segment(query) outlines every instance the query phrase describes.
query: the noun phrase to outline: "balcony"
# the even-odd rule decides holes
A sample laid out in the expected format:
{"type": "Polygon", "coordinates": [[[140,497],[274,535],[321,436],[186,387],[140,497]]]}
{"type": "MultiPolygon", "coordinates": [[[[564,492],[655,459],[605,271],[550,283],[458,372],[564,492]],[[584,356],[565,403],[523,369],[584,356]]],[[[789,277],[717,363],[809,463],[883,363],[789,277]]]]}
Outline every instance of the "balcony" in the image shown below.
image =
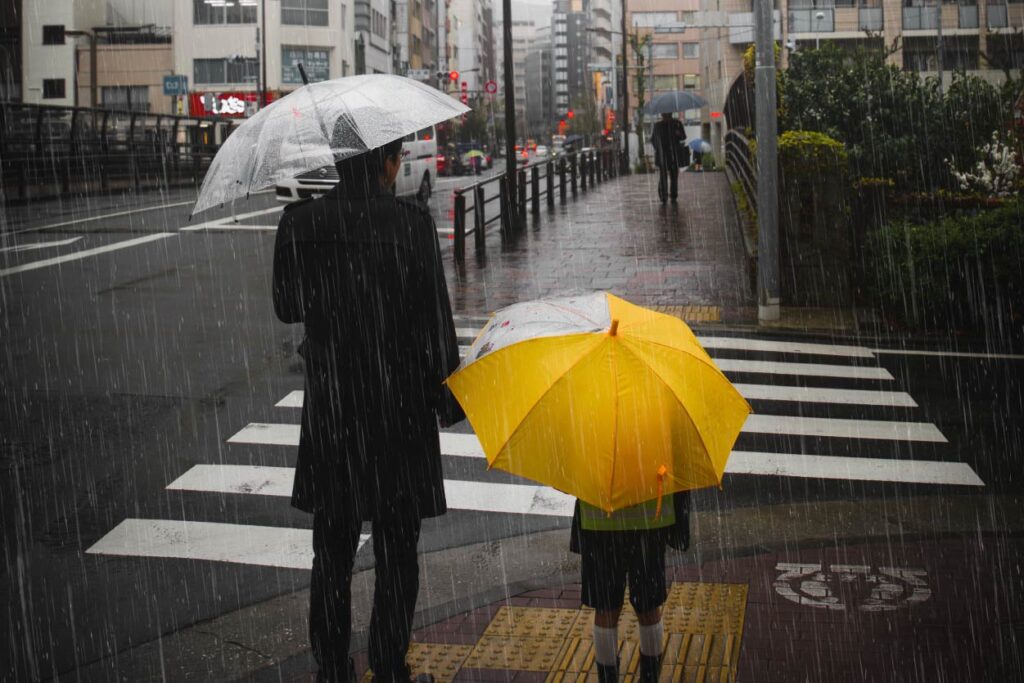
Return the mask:
{"type": "Polygon", "coordinates": [[[810,33],[835,32],[835,8],[808,8],[806,9],[790,9],[789,14],[789,29],[791,33],[810,33]]]}
{"type": "Polygon", "coordinates": [[[975,29],[979,27],[979,17],[977,5],[958,5],[959,14],[958,19],[958,24],[960,28],[968,29],[972,28],[975,29]]]}
{"type": "Polygon", "coordinates": [[[987,20],[988,28],[992,29],[997,28],[1004,28],[1008,27],[1007,4],[988,4],[987,9],[987,20]]]}
{"type": "Polygon", "coordinates": [[[903,30],[935,30],[938,26],[938,19],[939,15],[937,7],[904,7],[902,10],[903,30]]]}
{"type": "Polygon", "coordinates": [[[883,9],[880,7],[860,7],[858,13],[858,28],[862,31],[881,31],[884,27],[883,9]]]}
{"type": "MultiPolygon", "coordinates": [[[[729,31],[729,42],[734,45],[741,44],[748,44],[754,41],[754,15],[750,12],[743,13],[731,13],[728,15],[729,31]]],[[[774,40],[781,40],[781,32],[780,28],[781,20],[780,10],[774,10],[773,15],[773,36],[774,40]]]]}

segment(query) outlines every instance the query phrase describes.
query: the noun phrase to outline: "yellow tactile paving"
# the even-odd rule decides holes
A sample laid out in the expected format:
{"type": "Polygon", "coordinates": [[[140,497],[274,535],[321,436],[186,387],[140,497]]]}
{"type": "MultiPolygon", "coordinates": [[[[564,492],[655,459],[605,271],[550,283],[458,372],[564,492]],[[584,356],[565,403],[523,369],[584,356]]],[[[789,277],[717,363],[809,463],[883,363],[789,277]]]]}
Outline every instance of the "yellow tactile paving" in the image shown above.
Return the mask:
{"type": "Polygon", "coordinates": [[[703,305],[687,305],[685,306],[655,306],[649,307],[653,310],[678,317],[687,322],[721,322],[721,308],[717,306],[703,305]]]}
{"type": "MultiPolygon", "coordinates": [[[[548,672],[547,683],[595,683],[593,643],[590,638],[594,610],[507,606],[499,609],[475,646],[413,643],[407,660],[415,672],[431,672],[438,681],[451,681],[460,669],[488,669],[548,672]]],[[[747,589],[744,584],[673,583],[664,607],[665,645],[661,682],[734,683],[744,625],[747,589]]],[[[632,610],[626,607],[619,624],[621,669],[626,683],[635,681],[639,665],[638,626],[632,610]]]]}

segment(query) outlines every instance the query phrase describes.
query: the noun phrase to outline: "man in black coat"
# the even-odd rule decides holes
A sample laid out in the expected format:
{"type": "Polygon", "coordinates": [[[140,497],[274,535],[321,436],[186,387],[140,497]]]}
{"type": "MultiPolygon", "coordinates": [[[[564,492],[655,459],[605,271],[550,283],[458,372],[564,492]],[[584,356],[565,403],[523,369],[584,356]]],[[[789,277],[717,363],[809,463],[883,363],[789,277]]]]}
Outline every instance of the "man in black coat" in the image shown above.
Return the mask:
{"type": "Polygon", "coordinates": [[[656,123],[653,128],[652,139],[655,155],[655,163],[659,169],[658,196],[663,205],[666,201],[668,195],[672,201],[676,203],[678,196],[678,174],[682,161],[681,156],[686,138],[686,134],[682,122],[672,117],[671,113],[663,113],[661,120],[656,123]]]}
{"type": "Polygon", "coordinates": [[[313,514],[313,571],[311,583],[310,637],[321,681],[349,680],[351,665],[348,655],[351,626],[351,575],[362,522],[371,520],[376,579],[368,655],[377,681],[409,681],[410,674],[405,662],[419,585],[416,549],[422,520],[446,512],[437,420],[447,427],[464,416],[442,382],[459,364],[458,348],[435,225],[427,210],[393,196],[392,188],[402,160],[400,140],[359,156],[338,162],[340,183],[321,198],[289,206],[279,223],[274,258],[273,296],[276,315],[285,323],[305,323],[305,338],[298,351],[305,361],[305,392],[292,505],[313,514]]]}

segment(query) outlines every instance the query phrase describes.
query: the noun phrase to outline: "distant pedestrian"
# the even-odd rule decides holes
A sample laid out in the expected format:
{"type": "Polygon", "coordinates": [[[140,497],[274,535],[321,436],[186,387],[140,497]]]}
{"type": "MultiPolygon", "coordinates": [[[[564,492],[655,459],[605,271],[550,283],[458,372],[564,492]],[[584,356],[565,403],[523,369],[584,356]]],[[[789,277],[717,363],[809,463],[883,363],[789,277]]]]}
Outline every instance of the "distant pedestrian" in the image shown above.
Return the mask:
{"type": "Polygon", "coordinates": [[[683,551],[689,547],[689,492],[681,492],[624,509],[611,513],[577,500],[572,526],[570,549],[581,555],[582,603],[595,609],[593,640],[599,683],[618,682],[619,664],[617,655],[618,623],[624,601],[624,592],[628,581],[630,602],[639,621],[640,657],[639,683],[655,683],[659,678],[663,653],[664,629],[661,618],[661,608],[667,597],[665,566],[666,544],[683,551]]]}
{"type": "Polygon", "coordinates": [[[446,512],[437,422],[448,425],[462,418],[462,413],[442,383],[460,361],[435,225],[429,214],[414,203],[397,199],[391,190],[401,165],[401,140],[336,164],[341,181],[321,198],[290,205],[279,223],[274,258],[273,297],[276,314],[285,323],[305,323],[305,337],[298,351],[305,362],[305,392],[292,505],[313,515],[313,568],[310,591],[310,636],[320,681],[350,681],[355,672],[350,657],[352,567],[363,522],[371,521],[376,580],[369,630],[369,661],[378,682],[410,681],[410,672],[405,661],[419,586],[417,546],[422,520],[446,512]]]}
{"type": "Polygon", "coordinates": [[[655,163],[659,170],[658,195],[662,205],[670,198],[675,203],[678,198],[678,174],[680,166],[685,162],[684,156],[687,151],[685,147],[686,135],[682,122],[673,118],[671,113],[663,113],[661,120],[656,123],[653,128],[652,139],[655,155],[655,163]]]}

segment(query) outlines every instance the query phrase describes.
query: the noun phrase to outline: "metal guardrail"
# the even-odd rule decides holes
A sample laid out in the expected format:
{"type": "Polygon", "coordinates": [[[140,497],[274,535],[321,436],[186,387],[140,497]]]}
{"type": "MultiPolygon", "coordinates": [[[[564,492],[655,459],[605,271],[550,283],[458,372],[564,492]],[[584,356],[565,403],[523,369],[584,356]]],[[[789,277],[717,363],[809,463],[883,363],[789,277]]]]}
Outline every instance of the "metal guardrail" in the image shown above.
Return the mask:
{"type": "Polygon", "coordinates": [[[166,187],[176,184],[198,184],[220,145],[240,122],[213,118],[199,118],[138,112],[0,102],[0,202],[11,202],[75,192],[83,193],[128,188],[166,187]]]}
{"type": "Polygon", "coordinates": [[[725,147],[726,167],[740,184],[749,206],[757,212],[757,178],[756,167],[750,149],[750,143],[743,135],[734,130],[729,130],[725,136],[725,147]]]}
{"type": "Polygon", "coordinates": [[[549,209],[554,209],[556,188],[560,203],[565,204],[570,190],[574,200],[580,191],[586,192],[598,184],[619,175],[618,154],[611,147],[567,154],[541,162],[534,162],[516,170],[516,197],[511,196],[506,172],[454,191],[454,257],[457,264],[465,261],[466,237],[473,235],[477,257],[483,256],[486,250],[486,230],[491,223],[500,222],[502,235],[507,236],[513,232],[516,217],[525,216],[529,205],[529,212],[535,216],[540,214],[540,202],[543,197],[549,209]],[[497,183],[499,190],[498,194],[487,197],[486,186],[497,183]],[[488,207],[497,201],[497,212],[488,217],[488,207]],[[468,227],[469,213],[473,216],[472,227],[468,227]],[[472,206],[467,201],[467,197],[473,197],[472,206]]]}

